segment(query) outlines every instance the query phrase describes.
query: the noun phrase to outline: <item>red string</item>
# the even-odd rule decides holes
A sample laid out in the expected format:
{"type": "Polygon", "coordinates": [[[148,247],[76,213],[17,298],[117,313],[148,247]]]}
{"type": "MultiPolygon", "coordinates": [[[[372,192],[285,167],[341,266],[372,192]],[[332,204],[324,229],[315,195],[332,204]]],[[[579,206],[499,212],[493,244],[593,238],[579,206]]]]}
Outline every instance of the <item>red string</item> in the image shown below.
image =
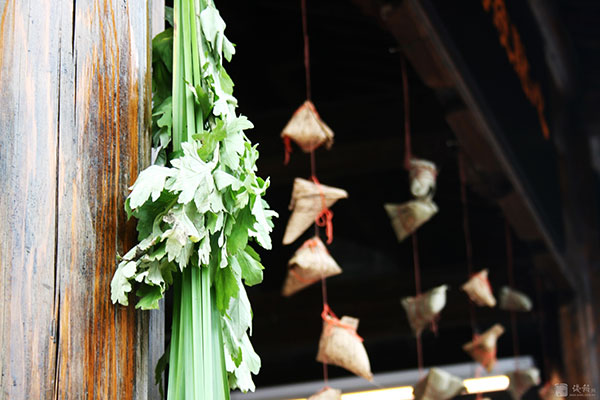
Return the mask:
{"type": "MultiPolygon", "coordinates": [[[[302,21],[304,45],[304,60],[306,84],[306,98],[310,103],[311,99],[310,55],[309,42],[307,23],[307,13],[306,0],[301,0],[302,21]]],[[[322,211],[317,218],[315,225],[315,236],[319,238],[319,226],[323,221],[326,228],[326,233],[328,238],[327,243],[330,244],[333,239],[333,234],[332,219],[333,215],[331,212],[323,214],[326,209],[325,205],[322,211]]],[[[320,186],[316,177],[316,163],[315,159],[314,148],[311,148],[310,154],[311,156],[311,176],[320,189],[323,203],[325,203],[325,199],[320,186]]],[[[328,309],[331,311],[328,305],[326,281],[325,277],[321,276],[322,289],[323,313],[328,309]]],[[[325,359],[323,363],[323,374],[326,389],[328,386],[328,364],[325,359]]],[[[309,107],[316,113],[313,104],[309,103],[309,107]]],[[[290,158],[286,154],[286,159],[290,158]]]]}
{"type": "Polygon", "coordinates": [[[322,202],[322,209],[315,219],[315,227],[326,227],[327,244],[331,244],[333,240],[333,226],[332,221],[333,217],[333,213],[326,205],[326,201],[325,196],[320,183],[314,173],[311,177],[312,181],[316,184],[319,190],[322,202]]]}
{"type": "MultiPolygon", "coordinates": [[[[410,172],[411,148],[410,125],[410,115],[409,92],[408,82],[406,61],[403,56],[401,59],[403,96],[404,119],[405,147],[404,168],[410,172]]],[[[421,293],[420,270],[418,252],[418,244],[416,232],[412,232],[413,250],[413,261],[415,280],[416,296],[419,297],[421,293]]],[[[417,354],[418,367],[420,376],[422,376],[424,371],[423,362],[423,353],[421,337],[420,331],[416,336],[417,354]]]]}
{"type": "Polygon", "coordinates": [[[307,13],[306,0],[301,0],[302,20],[303,33],[304,45],[304,64],[305,68],[306,88],[306,96],[307,100],[311,100],[311,90],[310,67],[310,60],[309,39],[307,25],[307,13]]]}
{"type": "Polygon", "coordinates": [[[405,142],[405,148],[404,167],[406,170],[410,170],[410,161],[412,157],[411,148],[410,123],[409,93],[406,60],[402,56],[401,61],[402,74],[403,90],[404,120],[405,142]]]}
{"type": "Polygon", "coordinates": [[[413,258],[413,262],[415,278],[415,285],[417,297],[421,295],[420,269],[418,249],[418,244],[417,235],[415,231],[412,236],[413,258]]]}
{"type": "Polygon", "coordinates": [[[359,336],[356,332],[356,327],[343,323],[334,313],[331,309],[328,304],[324,304],[323,310],[321,314],[322,319],[331,327],[337,327],[345,329],[362,342],[363,338],[359,336]]]}
{"type": "Polygon", "coordinates": [[[292,153],[293,149],[291,145],[291,141],[289,137],[287,136],[286,135],[283,139],[285,152],[284,165],[286,165],[289,163],[290,159],[290,154],[292,153]]]}
{"type": "Polygon", "coordinates": [[[473,358],[477,359],[479,358],[481,359],[480,363],[487,368],[488,363],[492,362],[496,357],[496,347],[490,350],[487,349],[482,346],[480,346],[481,336],[477,334],[473,334],[473,343],[474,347],[472,351],[473,355],[473,358]]]}

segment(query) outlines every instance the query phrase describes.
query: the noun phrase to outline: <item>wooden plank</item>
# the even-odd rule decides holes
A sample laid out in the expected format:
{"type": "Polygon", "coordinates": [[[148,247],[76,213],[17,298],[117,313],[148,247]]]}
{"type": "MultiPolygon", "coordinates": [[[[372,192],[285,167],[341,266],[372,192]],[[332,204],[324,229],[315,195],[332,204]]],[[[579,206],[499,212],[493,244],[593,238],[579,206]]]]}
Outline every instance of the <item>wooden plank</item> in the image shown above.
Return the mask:
{"type": "Polygon", "coordinates": [[[60,38],[57,20],[62,17],[50,2],[0,0],[0,91],[1,95],[0,120],[0,171],[3,193],[0,199],[0,304],[0,399],[51,399],[53,388],[56,340],[54,314],[55,278],[54,273],[55,247],[56,155],[58,132],[58,92],[59,56],[50,50],[58,48],[60,38]]]}
{"type": "MultiPolygon", "coordinates": [[[[148,350],[148,400],[161,400],[159,386],[154,384],[155,380],[154,376],[155,372],[155,368],[159,359],[163,355],[165,348],[165,308],[164,299],[159,302],[160,309],[150,311],[149,316],[148,339],[149,337],[148,350]]],[[[165,4],[164,0],[152,0],[150,16],[151,20],[151,29],[150,36],[152,38],[165,29],[164,16],[165,4]]],[[[146,151],[151,148],[150,135],[144,136],[145,141],[140,149],[141,155],[145,150],[144,159],[144,166],[150,165],[150,152],[146,151]]],[[[151,93],[147,93],[149,102],[146,104],[151,104],[151,93]]],[[[163,373],[162,382],[164,388],[164,375],[163,373]]]]}
{"type": "Polygon", "coordinates": [[[409,3],[405,1],[396,7],[389,7],[383,8],[381,15],[383,21],[385,25],[401,46],[402,50],[426,85],[436,89],[453,87],[455,83],[447,67],[429,39],[426,30],[421,23],[415,14],[414,10],[409,3]]]}
{"type": "Polygon", "coordinates": [[[63,68],[61,76],[61,104],[72,105],[60,108],[57,271],[60,307],[56,399],[100,398],[107,399],[146,399],[148,391],[147,340],[143,337],[148,328],[148,314],[134,311],[133,307],[114,307],[110,300],[110,281],[116,265],[117,254],[123,254],[136,240],[133,221],[127,222],[123,211],[123,201],[138,172],[142,158],[138,154],[140,139],[147,140],[148,129],[150,77],[149,60],[149,5],[141,6],[138,2],[119,0],[80,0],[65,3],[61,14],[72,13],[75,19],[72,24],[63,24],[62,31],[67,36],[72,32],[74,36],[62,38],[61,57],[63,68]]]}

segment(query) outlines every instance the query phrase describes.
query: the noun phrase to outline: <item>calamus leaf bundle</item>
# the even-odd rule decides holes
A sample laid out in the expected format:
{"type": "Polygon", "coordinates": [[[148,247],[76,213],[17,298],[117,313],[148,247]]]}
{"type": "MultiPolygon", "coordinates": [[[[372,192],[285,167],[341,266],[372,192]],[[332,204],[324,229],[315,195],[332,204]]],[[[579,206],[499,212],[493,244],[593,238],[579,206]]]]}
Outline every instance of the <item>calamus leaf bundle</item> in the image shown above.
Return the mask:
{"type": "Polygon", "coordinates": [[[252,242],[266,249],[271,249],[272,218],[276,216],[263,198],[270,182],[256,175],[258,151],[244,132],[254,126],[246,117],[236,114],[237,101],[233,95],[233,84],[223,65],[235,52],[235,46],[224,36],[225,24],[212,0],[174,0],[173,25],[153,39],[153,111],[152,115],[153,164],[141,172],[131,189],[125,205],[128,215],[136,217],[139,243],[121,259],[111,283],[112,301],[127,306],[131,291],[139,297],[136,308],[154,309],[170,287],[173,293],[172,328],[168,358],[169,368],[167,399],[228,399],[230,389],[255,390],[251,374],[257,374],[260,368],[260,359],[253,349],[249,339],[252,327],[252,310],[244,287],[262,282],[263,268],[252,242]]]}

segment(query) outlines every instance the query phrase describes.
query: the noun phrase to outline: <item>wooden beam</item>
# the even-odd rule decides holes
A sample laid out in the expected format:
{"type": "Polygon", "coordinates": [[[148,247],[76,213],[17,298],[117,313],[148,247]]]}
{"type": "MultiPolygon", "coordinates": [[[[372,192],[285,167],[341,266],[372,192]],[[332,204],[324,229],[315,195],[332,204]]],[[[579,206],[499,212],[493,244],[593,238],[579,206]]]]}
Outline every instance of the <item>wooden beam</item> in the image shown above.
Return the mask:
{"type": "Polygon", "coordinates": [[[117,254],[123,254],[136,240],[134,222],[127,222],[123,209],[123,201],[140,168],[149,158],[144,152],[148,144],[150,105],[149,5],[142,6],[132,1],[99,1],[88,0],[47,2],[0,0],[0,87],[4,101],[0,111],[0,124],[3,134],[0,138],[0,172],[6,183],[0,202],[0,215],[4,222],[0,230],[0,349],[0,399],[74,399],[85,398],[138,399],[157,398],[149,396],[148,335],[148,313],[137,312],[132,308],[115,307],[110,300],[110,282],[116,266],[117,254]]]}
{"type": "Polygon", "coordinates": [[[419,21],[414,10],[407,1],[403,1],[398,7],[386,7],[382,9],[381,17],[385,25],[401,46],[402,50],[426,85],[434,89],[449,88],[454,87],[454,82],[450,74],[439,53],[435,50],[427,32],[419,21]]]}
{"type": "MultiPolygon", "coordinates": [[[[0,317],[0,399],[50,399],[53,395],[56,348],[59,335],[57,328],[58,305],[55,298],[58,285],[55,279],[56,204],[58,127],[60,58],[58,52],[49,50],[59,48],[61,27],[57,22],[61,15],[60,9],[47,2],[1,0],[0,5],[0,92],[3,96],[0,112],[0,174],[3,180],[3,189],[0,201],[0,317]]],[[[69,20],[71,13],[63,18],[69,20]]]]}

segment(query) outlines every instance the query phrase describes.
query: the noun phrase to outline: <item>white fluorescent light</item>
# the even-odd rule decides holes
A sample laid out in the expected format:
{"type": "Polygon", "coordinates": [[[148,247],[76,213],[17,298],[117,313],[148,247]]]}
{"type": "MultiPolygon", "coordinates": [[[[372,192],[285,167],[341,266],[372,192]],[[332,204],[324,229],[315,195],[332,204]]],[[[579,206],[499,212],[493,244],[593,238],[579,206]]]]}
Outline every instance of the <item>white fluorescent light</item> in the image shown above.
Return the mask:
{"type": "Polygon", "coordinates": [[[489,392],[506,390],[508,388],[510,381],[508,377],[504,375],[497,376],[484,377],[480,378],[466,379],[463,382],[469,394],[489,392]]]}

